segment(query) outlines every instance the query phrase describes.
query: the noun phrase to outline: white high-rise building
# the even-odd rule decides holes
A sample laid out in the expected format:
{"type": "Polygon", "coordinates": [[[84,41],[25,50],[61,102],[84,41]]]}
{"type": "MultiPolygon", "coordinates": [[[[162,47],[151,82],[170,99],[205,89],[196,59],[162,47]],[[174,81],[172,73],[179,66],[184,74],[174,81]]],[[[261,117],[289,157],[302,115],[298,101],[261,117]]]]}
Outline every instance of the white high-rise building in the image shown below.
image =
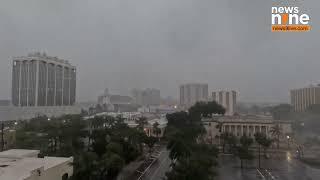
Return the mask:
{"type": "Polygon", "coordinates": [[[312,105],[316,104],[320,104],[320,85],[311,85],[311,86],[303,88],[291,90],[290,92],[291,98],[291,103],[294,108],[295,111],[298,112],[302,112],[306,110],[312,105]]]}
{"type": "Polygon", "coordinates": [[[207,101],[208,99],[208,84],[193,83],[191,84],[185,84],[180,86],[180,105],[184,107],[188,108],[193,105],[197,102],[202,101],[207,101]]]}
{"type": "Polygon", "coordinates": [[[133,89],[131,92],[131,94],[135,104],[144,105],[142,106],[160,105],[161,98],[160,94],[160,90],[152,88],[148,88],[144,90],[137,89],[133,89]]]}
{"type": "Polygon", "coordinates": [[[236,103],[237,101],[237,95],[236,91],[220,91],[216,92],[213,92],[212,95],[212,100],[217,102],[218,104],[222,105],[225,109],[226,110],[225,115],[231,116],[234,115],[236,103]]]}
{"type": "Polygon", "coordinates": [[[67,60],[61,60],[56,57],[52,57],[39,53],[33,53],[26,56],[13,58],[12,85],[12,105],[22,107],[28,106],[32,107],[41,106],[70,106],[74,105],[76,98],[76,68],[70,64],[67,60]]]}

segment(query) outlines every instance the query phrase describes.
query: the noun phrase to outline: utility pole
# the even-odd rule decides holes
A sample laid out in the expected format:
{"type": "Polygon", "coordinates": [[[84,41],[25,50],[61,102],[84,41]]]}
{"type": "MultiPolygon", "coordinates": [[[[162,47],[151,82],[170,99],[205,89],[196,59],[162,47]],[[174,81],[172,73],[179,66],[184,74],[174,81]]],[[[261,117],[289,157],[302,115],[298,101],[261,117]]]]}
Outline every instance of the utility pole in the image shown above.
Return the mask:
{"type": "Polygon", "coordinates": [[[4,151],[4,124],[2,121],[1,125],[2,123],[1,128],[1,151],[4,151]]]}

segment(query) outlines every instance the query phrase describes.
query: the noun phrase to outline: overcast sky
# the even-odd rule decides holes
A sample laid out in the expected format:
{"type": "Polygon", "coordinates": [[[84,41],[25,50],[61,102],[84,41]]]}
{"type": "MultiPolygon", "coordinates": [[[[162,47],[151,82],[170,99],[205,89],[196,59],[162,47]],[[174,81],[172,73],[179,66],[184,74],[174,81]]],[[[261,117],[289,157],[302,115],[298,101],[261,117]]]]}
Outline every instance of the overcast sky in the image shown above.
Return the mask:
{"type": "Polygon", "coordinates": [[[305,9],[310,16],[313,30],[306,33],[270,33],[272,0],[0,0],[0,99],[8,99],[11,95],[11,74],[12,56],[23,56],[30,52],[38,51],[45,52],[49,55],[70,60],[72,64],[77,66],[77,101],[94,100],[107,87],[114,94],[127,94],[131,88],[157,88],[161,90],[161,95],[178,97],[178,87],[180,83],[195,82],[209,83],[209,91],[220,89],[236,89],[240,94],[240,100],[244,101],[265,102],[289,101],[289,89],[299,87],[306,86],[311,83],[320,83],[320,29],[319,25],[320,15],[320,0],[298,0],[296,4],[305,9]]]}

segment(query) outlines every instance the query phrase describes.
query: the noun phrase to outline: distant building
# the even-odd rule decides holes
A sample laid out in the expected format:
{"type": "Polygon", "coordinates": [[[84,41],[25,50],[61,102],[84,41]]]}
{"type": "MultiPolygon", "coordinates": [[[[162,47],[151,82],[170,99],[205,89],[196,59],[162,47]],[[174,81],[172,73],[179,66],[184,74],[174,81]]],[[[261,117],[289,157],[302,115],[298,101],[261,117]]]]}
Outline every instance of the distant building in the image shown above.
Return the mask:
{"type": "Polygon", "coordinates": [[[308,87],[307,87],[299,89],[294,89],[290,91],[291,99],[291,104],[296,112],[303,112],[307,110],[311,105],[316,104],[320,104],[320,84],[316,86],[313,85],[308,87]]]}
{"type": "Polygon", "coordinates": [[[10,106],[11,105],[11,101],[9,100],[0,100],[0,106],[10,106]]]}
{"type": "Polygon", "coordinates": [[[164,114],[164,115],[167,114],[173,113],[178,111],[177,107],[173,106],[161,105],[157,106],[143,106],[139,108],[138,107],[138,112],[145,113],[149,113],[164,114]]]}
{"type": "Polygon", "coordinates": [[[127,96],[119,95],[115,95],[109,94],[109,92],[107,88],[106,88],[103,94],[99,96],[98,97],[98,104],[102,107],[102,111],[129,111],[132,109],[136,110],[137,107],[133,105],[133,100],[131,97],[127,96]]]}
{"type": "Polygon", "coordinates": [[[78,107],[74,106],[76,99],[76,68],[70,64],[67,60],[58,59],[57,57],[52,57],[39,53],[32,53],[28,55],[20,57],[14,57],[12,67],[12,97],[11,104],[14,106],[0,106],[0,114],[1,120],[23,120],[33,118],[40,115],[53,116],[59,116],[67,114],[79,114],[82,110],[78,107]]]}
{"type": "Polygon", "coordinates": [[[80,114],[81,112],[81,107],[77,106],[46,106],[30,107],[32,106],[26,107],[6,106],[0,106],[0,117],[1,117],[0,121],[13,120],[26,120],[40,116],[57,117],[68,114],[80,114]]]}
{"type": "Polygon", "coordinates": [[[72,157],[67,158],[59,157],[50,157],[38,158],[39,150],[12,149],[11,150],[0,152],[0,179],[3,180],[66,180],[73,175],[73,169],[72,165],[73,159],[72,157]]]}
{"type": "Polygon", "coordinates": [[[13,58],[12,85],[12,105],[22,107],[29,106],[33,107],[42,106],[69,106],[74,105],[76,98],[76,68],[70,64],[67,60],[58,59],[57,57],[52,57],[39,53],[32,53],[27,56],[17,57],[13,58]]]}
{"type": "Polygon", "coordinates": [[[234,115],[235,111],[235,109],[237,101],[237,95],[236,91],[219,91],[217,92],[213,92],[212,95],[212,100],[217,102],[218,104],[222,105],[225,109],[226,110],[225,115],[229,115],[230,116],[234,115]]]}
{"type": "Polygon", "coordinates": [[[201,101],[207,101],[208,99],[208,84],[203,84],[196,83],[192,84],[185,84],[180,86],[180,105],[187,108],[195,104],[196,102],[201,101]]]}
{"type": "Polygon", "coordinates": [[[131,93],[135,104],[146,106],[155,105],[160,105],[161,101],[160,90],[156,89],[152,89],[148,88],[144,90],[134,89],[133,89],[131,93]]]}
{"type": "Polygon", "coordinates": [[[131,97],[127,96],[119,95],[115,95],[109,94],[109,93],[108,89],[105,89],[105,91],[102,95],[98,96],[98,104],[102,105],[105,104],[109,105],[110,104],[132,104],[133,100],[131,97]]]}

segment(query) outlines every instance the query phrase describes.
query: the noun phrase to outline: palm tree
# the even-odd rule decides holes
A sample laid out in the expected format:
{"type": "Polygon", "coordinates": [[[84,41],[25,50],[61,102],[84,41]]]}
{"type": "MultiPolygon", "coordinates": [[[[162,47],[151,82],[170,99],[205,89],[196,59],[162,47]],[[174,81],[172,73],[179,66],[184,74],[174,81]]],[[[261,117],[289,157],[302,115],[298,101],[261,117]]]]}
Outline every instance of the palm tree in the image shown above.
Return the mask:
{"type": "Polygon", "coordinates": [[[231,135],[232,134],[227,133],[229,132],[225,132],[221,134],[220,135],[220,139],[222,148],[222,152],[225,153],[225,148],[229,141],[229,139],[231,135]]]}
{"type": "Polygon", "coordinates": [[[74,161],[72,164],[74,168],[74,173],[72,179],[79,180],[91,180],[98,179],[99,173],[100,172],[97,172],[99,168],[99,160],[98,155],[92,152],[88,152],[86,153],[81,153],[80,155],[76,156],[74,161]]]}
{"type": "Polygon", "coordinates": [[[156,138],[152,136],[148,137],[146,137],[145,142],[146,146],[147,145],[149,149],[149,153],[151,156],[151,153],[152,149],[157,141],[157,138],[156,138]]]}
{"type": "Polygon", "coordinates": [[[280,137],[282,134],[282,126],[281,128],[280,124],[276,124],[276,125],[272,127],[270,131],[272,135],[272,136],[276,138],[275,140],[277,141],[277,149],[279,149],[280,137]]]}
{"type": "Polygon", "coordinates": [[[172,161],[175,162],[175,160],[179,160],[184,158],[188,158],[191,154],[191,148],[189,143],[184,140],[184,139],[180,137],[175,137],[177,138],[172,138],[169,142],[166,148],[170,150],[170,152],[169,156],[172,161]]]}
{"type": "Polygon", "coordinates": [[[137,125],[138,124],[137,128],[139,129],[137,130],[143,131],[144,130],[144,126],[148,124],[147,118],[143,117],[139,117],[141,118],[138,118],[138,120],[136,120],[137,125]]]}
{"type": "Polygon", "coordinates": [[[161,133],[161,129],[159,127],[159,123],[157,122],[156,121],[153,125],[153,131],[156,136],[160,142],[160,137],[159,136],[161,133]]]}
{"type": "Polygon", "coordinates": [[[249,148],[253,143],[253,139],[250,138],[246,136],[242,136],[240,139],[240,146],[237,148],[238,152],[237,150],[237,155],[240,159],[241,165],[241,170],[243,167],[243,160],[248,160],[253,159],[253,155],[251,151],[250,152],[249,148]]]}
{"type": "Polygon", "coordinates": [[[261,167],[261,145],[265,142],[262,142],[266,139],[264,135],[265,134],[259,133],[257,133],[254,135],[255,139],[255,140],[258,144],[258,154],[259,152],[258,157],[258,163],[260,169],[261,167]]]}

